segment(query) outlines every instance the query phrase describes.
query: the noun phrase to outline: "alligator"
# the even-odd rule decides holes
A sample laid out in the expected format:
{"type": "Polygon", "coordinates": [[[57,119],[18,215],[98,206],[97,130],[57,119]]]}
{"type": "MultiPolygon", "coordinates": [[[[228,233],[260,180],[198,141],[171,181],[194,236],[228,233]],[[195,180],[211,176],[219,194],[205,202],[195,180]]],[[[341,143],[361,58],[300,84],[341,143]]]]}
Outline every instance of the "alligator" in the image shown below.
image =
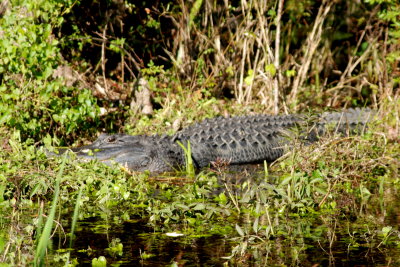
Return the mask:
{"type": "MultiPolygon", "coordinates": [[[[97,140],[89,145],[70,149],[80,158],[88,160],[98,160],[108,165],[117,163],[132,171],[143,171],[147,170],[154,173],[173,171],[185,164],[185,152],[182,146],[186,147],[190,146],[193,163],[196,168],[202,168],[216,162],[225,162],[229,164],[241,164],[256,163],[265,161],[272,162],[279,158],[298,140],[306,144],[312,143],[328,133],[336,132],[345,135],[362,131],[374,113],[370,108],[362,109],[349,109],[339,112],[327,112],[317,115],[298,114],[273,116],[269,115],[256,115],[229,117],[220,117],[204,120],[203,122],[192,125],[171,136],[165,135],[151,135],[101,134],[97,140]]],[[[59,150],[63,153],[68,150],[59,150]]]]}

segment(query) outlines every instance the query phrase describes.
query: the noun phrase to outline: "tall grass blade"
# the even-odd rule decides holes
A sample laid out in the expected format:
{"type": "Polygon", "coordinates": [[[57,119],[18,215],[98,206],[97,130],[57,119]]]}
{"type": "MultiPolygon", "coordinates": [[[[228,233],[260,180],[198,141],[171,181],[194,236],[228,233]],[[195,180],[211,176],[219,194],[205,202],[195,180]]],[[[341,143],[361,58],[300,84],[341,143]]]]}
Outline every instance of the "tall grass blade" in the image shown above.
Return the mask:
{"type": "Polygon", "coordinates": [[[42,233],[43,227],[43,202],[41,202],[40,205],[38,217],[38,221],[36,229],[36,240],[35,244],[37,247],[39,240],[39,239],[42,233]]]}
{"type": "Polygon", "coordinates": [[[74,209],[73,217],[70,236],[70,240],[69,247],[71,248],[72,246],[73,238],[76,225],[77,220],[78,218],[80,206],[80,202],[82,194],[83,188],[84,190],[84,185],[82,184],[79,190],[74,209]]]}
{"type": "Polygon", "coordinates": [[[187,147],[186,147],[180,142],[178,142],[179,146],[183,149],[185,156],[186,169],[186,173],[189,177],[193,178],[195,175],[195,168],[194,168],[191,150],[190,142],[188,140],[187,145],[187,147]]]}
{"type": "Polygon", "coordinates": [[[267,161],[265,159],[263,163],[264,163],[264,175],[266,180],[268,180],[269,174],[267,161]]]}
{"type": "Polygon", "coordinates": [[[203,3],[203,0],[196,0],[192,7],[190,11],[189,20],[189,28],[191,28],[197,15],[198,15],[200,9],[203,3]]]}
{"type": "Polygon", "coordinates": [[[43,266],[44,264],[44,258],[46,251],[47,246],[49,241],[52,229],[57,205],[59,197],[60,185],[61,178],[64,170],[66,160],[66,156],[64,156],[63,159],[60,170],[59,171],[56,179],[55,190],[52,203],[51,209],[47,219],[42,233],[39,239],[39,241],[36,250],[34,261],[34,266],[43,266]]]}
{"type": "MultiPolygon", "coordinates": [[[[76,201],[76,203],[74,209],[73,217],[72,222],[70,236],[69,248],[71,249],[72,247],[74,237],[74,233],[79,213],[80,203],[82,192],[85,186],[84,184],[81,184],[76,201]]],[[[70,254],[71,253],[68,253],[67,258],[65,262],[65,266],[69,266],[70,254]]]]}

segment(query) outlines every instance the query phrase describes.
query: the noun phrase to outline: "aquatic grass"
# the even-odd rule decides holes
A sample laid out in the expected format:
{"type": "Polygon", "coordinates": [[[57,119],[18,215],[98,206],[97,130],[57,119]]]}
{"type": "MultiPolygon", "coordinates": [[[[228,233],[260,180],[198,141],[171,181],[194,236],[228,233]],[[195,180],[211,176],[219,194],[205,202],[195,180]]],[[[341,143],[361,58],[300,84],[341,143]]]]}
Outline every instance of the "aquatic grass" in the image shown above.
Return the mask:
{"type": "Polygon", "coordinates": [[[384,210],[384,199],[385,195],[384,194],[385,180],[385,176],[381,176],[380,178],[379,176],[379,191],[378,189],[379,195],[379,202],[382,213],[384,210]]]}
{"type": "Polygon", "coordinates": [[[34,261],[34,266],[44,266],[44,258],[50,238],[51,232],[53,227],[53,223],[55,216],[56,210],[58,203],[60,191],[60,186],[61,178],[63,174],[66,161],[67,157],[65,155],[61,164],[60,169],[56,178],[56,181],[54,189],[54,193],[51,208],[42,232],[39,238],[38,244],[37,244],[35,256],[34,261]]]}
{"type": "MultiPolygon", "coordinates": [[[[80,205],[83,189],[85,188],[85,184],[81,184],[79,190],[76,200],[76,201],[73,214],[71,228],[70,232],[69,249],[72,250],[73,246],[74,235],[79,213],[80,205]]],[[[65,265],[68,266],[70,259],[70,252],[68,252],[65,261],[65,265]]]]}
{"type": "Polygon", "coordinates": [[[79,189],[79,191],[76,199],[76,203],[74,209],[72,221],[70,234],[70,238],[69,247],[72,248],[72,246],[74,238],[74,234],[76,225],[78,218],[80,206],[81,199],[83,190],[85,187],[86,186],[82,184],[79,189]]]}
{"type": "Polygon", "coordinates": [[[35,245],[38,246],[38,245],[43,228],[43,216],[44,218],[43,212],[44,206],[43,202],[40,202],[39,208],[38,219],[36,229],[35,241],[35,245]]]}
{"type": "Polygon", "coordinates": [[[178,140],[178,145],[183,149],[185,157],[185,165],[186,175],[191,178],[194,178],[195,176],[195,167],[194,167],[192,155],[190,142],[188,140],[187,145],[187,147],[180,142],[178,140]]]}

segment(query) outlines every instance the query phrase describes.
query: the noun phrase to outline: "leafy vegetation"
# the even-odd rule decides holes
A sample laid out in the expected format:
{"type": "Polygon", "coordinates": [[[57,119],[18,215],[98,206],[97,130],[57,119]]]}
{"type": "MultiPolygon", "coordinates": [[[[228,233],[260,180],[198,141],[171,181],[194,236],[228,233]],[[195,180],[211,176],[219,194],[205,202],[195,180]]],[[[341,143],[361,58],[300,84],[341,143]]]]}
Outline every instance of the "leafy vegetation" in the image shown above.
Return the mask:
{"type": "MultiPolygon", "coordinates": [[[[230,264],[323,265],[328,260],[342,258],[344,253],[357,256],[362,263],[399,264],[400,234],[396,215],[399,211],[400,121],[399,75],[400,45],[399,2],[394,0],[337,1],[212,1],[114,1],[13,1],[3,0],[0,5],[0,185],[0,261],[2,266],[86,264],[101,266],[139,261],[151,264],[163,246],[168,249],[172,241],[184,251],[199,247],[197,252],[212,256],[212,265],[230,264]],[[369,106],[377,110],[377,116],[364,135],[351,137],[329,136],[312,146],[297,146],[283,158],[262,168],[233,171],[223,165],[195,172],[190,164],[180,173],[152,176],[148,173],[128,173],[117,166],[107,167],[98,162],[80,162],[74,158],[46,158],[43,146],[81,144],[103,131],[122,131],[134,134],[170,133],[204,118],[220,115],[260,112],[272,113],[347,107],[369,106]],[[80,247],[85,221],[96,218],[92,228],[96,234],[107,234],[106,245],[87,243],[80,247]],[[117,228],[138,222],[145,243],[135,246],[131,242],[132,232],[117,228]],[[215,240],[210,249],[200,249],[201,241],[215,240]]],[[[181,254],[165,260],[177,264],[192,260],[181,254]]]]}
{"type": "Polygon", "coordinates": [[[10,10],[1,18],[0,65],[1,84],[0,119],[0,124],[20,131],[25,140],[31,138],[36,141],[42,139],[49,133],[65,138],[76,137],[76,133],[89,131],[91,127],[95,126],[98,119],[99,111],[96,101],[89,90],[85,89],[79,90],[70,86],[66,86],[58,79],[53,78],[54,70],[63,62],[59,47],[59,41],[53,36],[53,28],[63,23],[61,7],[66,8],[55,1],[42,5],[33,1],[23,1],[10,10]]]}

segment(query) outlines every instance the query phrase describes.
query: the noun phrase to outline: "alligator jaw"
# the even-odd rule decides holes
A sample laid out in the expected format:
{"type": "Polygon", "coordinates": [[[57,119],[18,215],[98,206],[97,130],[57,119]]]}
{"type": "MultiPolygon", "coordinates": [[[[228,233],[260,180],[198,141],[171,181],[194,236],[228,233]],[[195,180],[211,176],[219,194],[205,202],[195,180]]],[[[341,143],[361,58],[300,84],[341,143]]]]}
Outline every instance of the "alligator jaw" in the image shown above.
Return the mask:
{"type": "Polygon", "coordinates": [[[113,163],[117,163],[129,169],[136,170],[145,170],[151,164],[152,158],[149,154],[153,152],[139,140],[133,140],[130,135],[125,138],[125,135],[113,135],[107,136],[103,135],[92,144],[77,148],[72,149],[78,158],[93,160],[95,159],[108,165],[112,165],[113,163]]]}

